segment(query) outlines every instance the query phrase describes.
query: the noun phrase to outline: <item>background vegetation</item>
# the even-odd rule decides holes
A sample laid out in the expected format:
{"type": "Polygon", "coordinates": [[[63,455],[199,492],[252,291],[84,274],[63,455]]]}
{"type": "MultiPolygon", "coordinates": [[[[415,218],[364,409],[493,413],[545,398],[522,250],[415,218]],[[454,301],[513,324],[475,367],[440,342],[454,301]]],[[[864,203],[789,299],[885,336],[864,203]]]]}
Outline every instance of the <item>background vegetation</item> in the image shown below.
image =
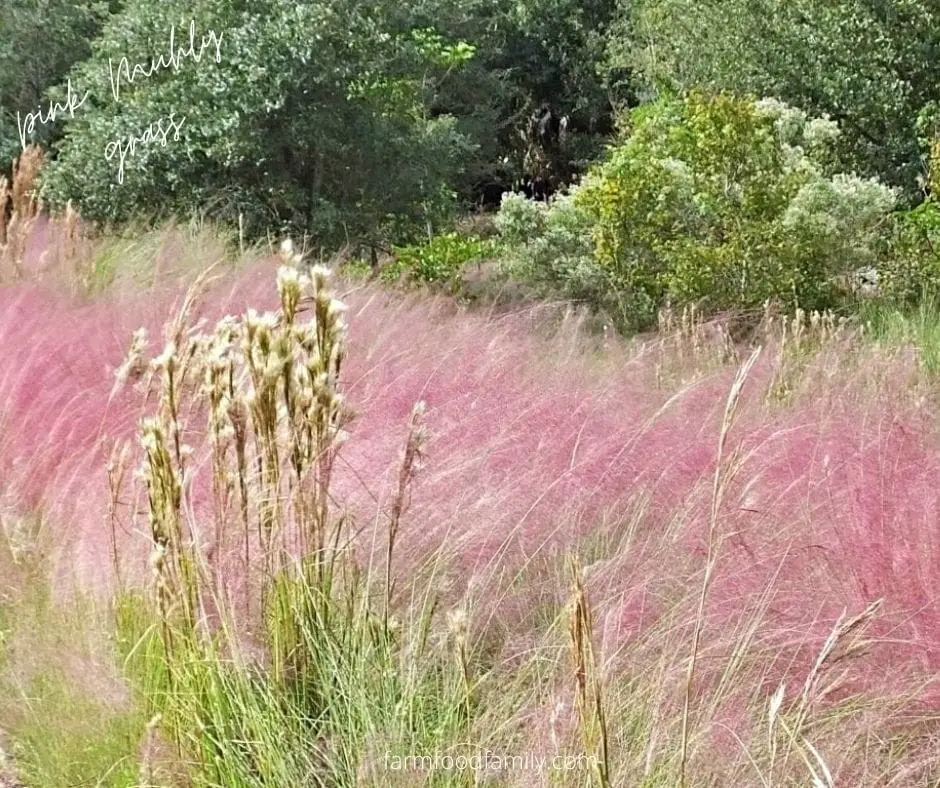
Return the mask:
{"type": "Polygon", "coordinates": [[[940,146],[936,10],[920,0],[833,3],[523,0],[359,0],[64,3],[0,0],[0,156],[13,164],[0,179],[0,788],[309,786],[516,784],[679,786],[926,786],[940,781],[940,606],[937,602],[938,376],[940,369],[940,146]],[[488,753],[545,756],[549,768],[484,773],[390,768],[388,757],[488,753]],[[197,42],[216,34],[199,61],[136,76],[112,96],[112,70],[166,53],[170,28],[185,48],[191,21],[197,42]],[[173,113],[186,121],[178,138],[139,144],[123,167],[106,150],[173,113]],[[65,98],[68,85],[88,102],[19,141],[24,114],[65,98]]]}

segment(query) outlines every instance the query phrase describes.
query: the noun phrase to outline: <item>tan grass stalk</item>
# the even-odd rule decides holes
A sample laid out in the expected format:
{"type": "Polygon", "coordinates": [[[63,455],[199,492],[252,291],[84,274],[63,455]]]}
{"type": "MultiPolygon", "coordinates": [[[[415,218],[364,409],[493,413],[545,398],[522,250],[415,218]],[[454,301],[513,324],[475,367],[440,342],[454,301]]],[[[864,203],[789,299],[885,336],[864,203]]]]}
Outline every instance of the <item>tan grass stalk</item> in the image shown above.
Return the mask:
{"type": "Polygon", "coordinates": [[[0,176],[0,250],[7,245],[7,209],[12,198],[12,193],[8,179],[4,176],[0,176]]]}
{"type": "Polygon", "coordinates": [[[82,289],[87,290],[91,284],[85,251],[82,241],[80,229],[80,216],[74,208],[71,199],[66,204],[65,214],[61,222],[65,235],[63,244],[64,248],[61,264],[65,271],[73,290],[82,289]]]}
{"type": "Polygon", "coordinates": [[[688,754],[691,697],[697,660],[704,623],[705,608],[707,597],[718,556],[718,519],[725,490],[736,470],[735,462],[725,463],[725,448],[728,435],[734,423],[742,389],[762,350],[758,346],[738,371],[729,393],[720,432],[716,467],[713,481],[711,507],[708,533],[706,565],[698,601],[690,656],[685,683],[681,731],[679,776],[681,788],[686,786],[686,770],[688,754]]]}
{"type": "Polygon", "coordinates": [[[793,718],[789,725],[780,712],[785,691],[784,685],[780,686],[771,701],[769,716],[769,735],[771,757],[770,778],[772,782],[777,750],[775,727],[778,723],[787,734],[787,748],[782,760],[786,762],[794,746],[802,745],[809,750],[816,768],[801,748],[800,755],[818,783],[822,785],[831,786],[832,780],[824,761],[818,752],[806,738],[807,724],[814,706],[842,685],[842,676],[829,681],[826,687],[820,688],[822,680],[835,666],[864,652],[870,643],[862,637],[864,631],[877,616],[884,600],[878,599],[867,606],[861,613],[848,619],[846,610],[842,613],[830,632],[808,674],[799,697],[790,711],[793,718]],[[817,767],[823,777],[816,773],[817,767]]]}
{"type": "Polygon", "coordinates": [[[140,748],[140,764],[138,774],[138,784],[143,787],[157,784],[154,765],[157,747],[158,731],[162,716],[158,714],[152,717],[146,725],[140,748]]]}
{"type": "Polygon", "coordinates": [[[466,716],[466,726],[470,727],[472,704],[472,695],[473,691],[470,672],[468,644],[469,640],[469,627],[467,613],[463,608],[458,608],[448,613],[448,624],[455,641],[455,654],[462,684],[466,716]]]}
{"type": "Polygon", "coordinates": [[[7,184],[5,178],[0,186],[0,213],[4,218],[0,220],[0,225],[4,225],[0,250],[0,278],[2,278],[4,270],[12,270],[14,278],[21,278],[27,240],[35,223],[39,208],[34,195],[37,178],[43,163],[43,151],[38,145],[30,145],[12,164],[12,184],[7,184]],[[5,221],[6,208],[12,204],[12,215],[7,225],[5,221]]]}
{"type": "Polygon", "coordinates": [[[111,539],[112,560],[116,584],[119,594],[123,589],[123,583],[119,557],[117,533],[119,528],[117,513],[118,508],[121,503],[120,498],[129,461],[128,457],[129,445],[125,442],[121,442],[113,448],[107,467],[109,489],[108,512],[108,520],[111,539]]]}
{"type": "Polygon", "coordinates": [[[42,150],[38,145],[31,145],[25,149],[13,165],[12,204],[14,212],[26,220],[32,219],[38,212],[38,204],[34,196],[34,191],[39,172],[45,159],[42,150]]]}
{"type": "Polygon", "coordinates": [[[608,735],[601,684],[593,649],[593,619],[582,578],[582,569],[576,558],[572,557],[570,564],[572,587],[569,620],[569,633],[575,677],[575,694],[580,730],[586,753],[592,758],[593,773],[597,784],[603,788],[609,787],[608,735]]]}
{"type": "Polygon", "coordinates": [[[388,528],[388,539],[386,561],[384,624],[387,630],[389,620],[392,592],[392,563],[394,548],[402,515],[407,507],[409,489],[422,459],[427,437],[423,422],[425,407],[424,402],[417,402],[412,410],[407,441],[399,472],[398,487],[392,505],[388,528]]]}

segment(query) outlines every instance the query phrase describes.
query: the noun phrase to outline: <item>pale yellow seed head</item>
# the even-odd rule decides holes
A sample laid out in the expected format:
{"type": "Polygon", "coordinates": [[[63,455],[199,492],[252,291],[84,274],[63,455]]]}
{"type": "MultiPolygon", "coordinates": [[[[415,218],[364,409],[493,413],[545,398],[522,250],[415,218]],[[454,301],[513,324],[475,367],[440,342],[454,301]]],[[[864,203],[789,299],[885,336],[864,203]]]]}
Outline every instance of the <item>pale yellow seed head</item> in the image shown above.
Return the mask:
{"type": "Polygon", "coordinates": [[[151,362],[152,366],[157,369],[166,368],[177,353],[177,348],[175,343],[171,341],[167,343],[162,354],[156,358],[151,362]]]}
{"type": "Polygon", "coordinates": [[[466,642],[469,626],[466,611],[462,608],[456,608],[449,612],[447,618],[449,628],[459,642],[466,642]]]}

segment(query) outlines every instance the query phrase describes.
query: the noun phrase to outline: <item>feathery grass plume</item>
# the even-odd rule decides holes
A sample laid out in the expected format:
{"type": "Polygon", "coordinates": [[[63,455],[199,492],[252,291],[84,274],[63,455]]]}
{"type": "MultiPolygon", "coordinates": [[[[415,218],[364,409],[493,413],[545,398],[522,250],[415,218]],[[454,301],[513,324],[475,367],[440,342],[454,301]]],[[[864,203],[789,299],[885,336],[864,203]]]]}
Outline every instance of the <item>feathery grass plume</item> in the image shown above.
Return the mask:
{"type": "MultiPolygon", "coordinates": [[[[275,665],[285,666],[297,651],[300,635],[295,629],[298,599],[282,598],[281,592],[288,593],[289,535],[295,536],[308,580],[321,590],[330,586],[333,562],[338,555],[342,519],[332,520],[328,498],[333,462],[344,435],[342,427],[348,414],[337,384],[344,353],[343,305],[329,295],[327,270],[315,269],[309,277],[290,264],[301,261],[287,246],[277,280],[281,310],[260,315],[250,308],[241,320],[225,315],[210,333],[184,327],[206,273],[191,288],[176,319],[167,327],[165,352],[150,365],[163,375],[157,417],[142,428],[151,466],[147,480],[151,495],[151,514],[164,600],[184,592],[187,625],[193,625],[196,608],[207,598],[223,595],[215,562],[230,541],[226,528],[232,496],[238,497],[246,569],[250,571],[251,535],[248,528],[252,510],[258,514],[258,542],[263,561],[262,608],[275,621],[275,665]],[[199,549],[195,527],[184,528],[182,506],[187,477],[183,411],[206,411],[214,521],[208,550],[199,549]],[[204,570],[215,576],[210,589],[202,589],[204,570]],[[296,318],[306,311],[310,319],[302,324],[296,318]]],[[[127,362],[117,372],[118,383],[138,368],[145,335],[136,334],[127,362]]]]}
{"type": "Polygon", "coordinates": [[[43,150],[37,145],[31,145],[25,149],[13,163],[12,170],[12,185],[6,197],[6,183],[0,191],[5,196],[0,196],[4,216],[8,200],[12,205],[12,215],[5,229],[5,234],[0,251],[0,282],[4,276],[4,271],[12,271],[13,277],[17,279],[21,277],[27,241],[38,216],[38,202],[34,196],[34,187],[44,159],[43,150]]]}
{"type": "Polygon", "coordinates": [[[39,256],[37,269],[43,273],[52,272],[63,280],[70,295],[92,295],[95,285],[94,246],[85,235],[80,216],[69,199],[64,214],[49,216],[46,226],[47,245],[39,256]]]}
{"type": "MultiPolygon", "coordinates": [[[[205,573],[205,558],[198,545],[196,532],[184,522],[184,491],[187,484],[187,459],[193,450],[184,444],[181,414],[185,396],[196,388],[189,380],[190,371],[198,371],[200,351],[205,341],[198,331],[186,331],[187,319],[213,268],[211,265],[190,287],[174,320],[166,325],[164,351],[150,362],[151,370],[160,374],[161,382],[156,415],[142,420],[140,430],[140,442],[146,456],[142,475],[147,487],[153,552],[152,561],[158,606],[161,616],[168,656],[174,647],[174,627],[179,624],[182,642],[186,643],[196,634],[197,626],[204,617],[201,575],[205,573]]],[[[137,363],[147,335],[139,329],[133,339],[129,359],[117,373],[119,383],[137,363]]]]}
{"type": "Polygon", "coordinates": [[[791,398],[805,381],[807,369],[810,363],[825,346],[840,342],[846,338],[853,324],[850,318],[837,315],[831,311],[807,313],[798,307],[791,317],[771,314],[765,304],[765,315],[761,327],[766,342],[773,342],[777,348],[777,359],[772,380],[767,390],[766,402],[780,404],[791,398]]]}
{"type": "Polygon", "coordinates": [[[147,329],[142,327],[133,332],[130,345],[124,361],[114,372],[115,381],[109,397],[109,403],[121,391],[129,379],[138,381],[149,368],[148,364],[145,358],[149,342],[147,329]]]}
{"type": "Polygon", "coordinates": [[[142,472],[148,491],[150,524],[153,543],[152,565],[156,596],[163,626],[167,650],[172,648],[172,623],[178,608],[182,607],[183,625],[191,631],[196,626],[195,582],[191,570],[190,547],[184,544],[182,520],[182,479],[172,460],[165,429],[158,419],[147,419],[141,425],[141,444],[146,456],[146,464],[142,472]]]}
{"type": "MultiPolygon", "coordinates": [[[[343,428],[351,415],[339,390],[339,377],[344,356],[345,324],[341,318],[346,306],[333,298],[329,286],[330,270],[316,265],[308,275],[297,270],[303,255],[293,253],[291,243],[282,244],[282,258],[287,264],[280,269],[278,276],[281,311],[274,329],[277,333],[270,345],[275,355],[267,363],[282,379],[283,401],[280,407],[289,430],[285,454],[292,472],[289,478],[288,501],[293,511],[306,582],[319,593],[322,605],[331,598],[337,562],[347,548],[339,543],[345,518],[333,518],[330,509],[330,489],[335,460],[346,435],[343,428]],[[309,312],[309,321],[297,324],[296,317],[302,312],[309,312]]],[[[356,585],[357,568],[348,562],[344,566],[346,584],[356,585]]],[[[327,615],[326,607],[317,612],[302,607],[301,619],[327,615]]],[[[287,643],[300,638],[299,632],[283,631],[287,643]]],[[[264,428],[270,433],[273,422],[269,413],[264,428]]],[[[317,602],[307,594],[302,600],[304,605],[317,602]]],[[[277,458],[275,446],[268,459],[272,462],[277,458]]],[[[354,598],[350,595],[348,603],[353,606],[354,598]]]]}
{"type": "Polygon", "coordinates": [[[259,466],[261,470],[260,529],[261,546],[268,561],[275,561],[274,542],[279,510],[277,503],[279,495],[280,465],[277,436],[278,410],[278,386],[282,367],[275,354],[273,333],[277,324],[277,317],[272,313],[261,315],[250,308],[244,319],[242,337],[242,350],[248,366],[252,387],[246,398],[259,451],[259,466]]]}
{"type": "Polygon", "coordinates": [[[685,384],[707,372],[722,369],[729,363],[738,363],[738,353],[732,334],[733,316],[721,315],[706,320],[695,305],[685,305],[678,316],[669,302],[658,313],[658,334],[655,344],[658,357],[655,369],[657,385],[662,389],[685,384]]]}
{"type": "Polygon", "coordinates": [[[569,633],[575,681],[575,695],[580,731],[585,750],[591,759],[593,773],[598,785],[604,788],[610,785],[608,751],[608,732],[604,709],[602,683],[593,649],[593,618],[583,582],[583,572],[578,560],[573,556],[569,562],[572,584],[569,618],[569,633]]]}
{"type": "Polygon", "coordinates": [[[38,175],[44,161],[44,155],[41,147],[35,144],[27,147],[13,164],[12,201],[14,213],[26,220],[34,219],[38,211],[38,203],[34,195],[34,189],[38,175]]]}
{"type": "Polygon", "coordinates": [[[71,199],[66,203],[66,210],[64,216],[56,223],[64,234],[59,244],[59,259],[58,263],[64,270],[72,289],[73,294],[79,291],[88,292],[91,286],[92,280],[91,258],[90,251],[81,234],[80,214],[74,209],[71,199]]]}
{"type": "Polygon", "coordinates": [[[462,607],[458,607],[448,612],[447,623],[454,641],[455,653],[464,702],[465,722],[468,731],[471,725],[472,717],[473,688],[470,674],[469,653],[469,624],[466,610],[462,607]]]}
{"type": "Polygon", "coordinates": [[[220,321],[206,343],[201,394],[208,402],[208,428],[212,457],[212,489],[214,500],[214,536],[206,559],[212,567],[214,554],[225,542],[224,526],[228,519],[231,499],[238,476],[231,472],[228,462],[228,454],[236,436],[236,431],[231,414],[232,403],[237,399],[235,379],[236,370],[233,356],[235,352],[238,332],[235,318],[227,317],[220,321]]]}
{"type": "Polygon", "coordinates": [[[868,650],[870,642],[862,637],[863,631],[877,618],[885,599],[877,599],[871,603],[861,612],[849,618],[845,609],[834,625],[808,674],[797,702],[796,716],[792,726],[788,731],[792,742],[798,737],[803,737],[803,732],[814,706],[822,702],[826,697],[839,689],[845,674],[830,681],[826,687],[821,688],[820,683],[825,675],[835,666],[861,654],[868,650]]]}
{"type": "MultiPolygon", "coordinates": [[[[599,656],[603,642],[606,720],[617,757],[611,759],[611,783],[676,785],[682,686],[698,589],[687,585],[707,532],[717,429],[734,369],[684,370],[689,385],[662,391],[653,386],[654,342],[644,339],[597,357],[557,354],[554,345],[531,335],[525,317],[455,314],[439,300],[390,297],[369,285],[348,296],[353,331],[342,387],[361,413],[334,473],[332,495],[348,507],[350,522],[387,521],[373,489],[378,478],[398,476],[402,438],[397,428],[418,398],[433,412],[435,463],[421,478],[395,539],[395,575],[414,582],[393,599],[399,632],[383,641],[379,594],[373,618],[348,619],[352,598],[327,606],[314,588],[295,592],[289,618],[320,671],[306,673],[304,697],[293,682],[273,691],[263,668],[239,674],[226,655],[209,669],[208,649],[188,661],[187,697],[175,696],[195,734],[184,741],[204,783],[301,785],[306,774],[348,785],[361,742],[391,742],[401,751],[441,751],[467,739],[452,650],[427,637],[439,620],[433,610],[455,606],[465,581],[481,589],[478,608],[493,625],[474,617],[471,663],[479,655],[487,681],[476,685],[472,737],[505,750],[508,729],[548,717],[562,660],[554,628],[567,581],[526,576],[506,599],[481,566],[500,579],[537,555],[583,540],[591,549],[591,584],[599,656]],[[332,761],[330,767],[301,772],[314,747],[332,761]],[[304,618],[303,599],[328,615],[304,618]],[[643,511],[627,507],[639,490],[643,511]],[[407,606],[417,598],[420,618],[407,606]]],[[[785,407],[763,408],[760,398],[776,360],[763,355],[743,393],[735,432],[747,445],[742,470],[725,494],[720,533],[728,535],[708,593],[705,636],[696,669],[692,719],[688,781],[719,785],[758,785],[749,758],[767,775],[763,746],[767,695],[783,680],[798,693],[841,609],[861,610],[873,594],[886,596],[886,616],[871,625],[878,642],[838,693],[819,694],[805,731],[839,785],[925,785],[934,783],[938,762],[929,723],[908,724],[918,710],[937,708],[936,688],[925,682],[940,660],[934,511],[940,486],[940,457],[929,419],[915,405],[905,379],[916,359],[853,343],[863,362],[852,368],[836,347],[823,349],[806,364],[816,389],[798,388],[785,407]]],[[[94,451],[99,434],[124,436],[140,406],[130,389],[106,403],[112,381],[101,371],[120,362],[125,349],[116,340],[145,320],[154,332],[169,299],[158,291],[79,305],[23,282],[0,290],[0,408],[6,415],[0,447],[0,478],[28,510],[39,503],[55,514],[56,537],[69,544],[68,565],[83,565],[87,582],[103,585],[108,487],[87,482],[90,467],[101,481],[108,453],[94,451]]],[[[204,301],[211,317],[276,306],[269,265],[238,273],[204,301]]],[[[233,425],[243,423],[243,472],[252,550],[256,550],[259,477],[251,415],[238,395],[228,406],[233,425]]],[[[180,407],[195,454],[184,513],[210,479],[209,406],[180,407]]],[[[779,759],[787,743],[780,722],[775,785],[807,784],[801,750],[825,779],[812,751],[796,743],[786,764],[779,759]]],[[[290,429],[280,392],[283,481],[279,503],[294,526],[290,429]]],[[[224,539],[238,541],[241,497],[237,483],[224,539]]],[[[373,540],[379,583],[385,533],[373,540]]],[[[213,529],[212,512],[197,510],[204,534],[213,529]]],[[[184,390],[186,403],[204,377],[192,374],[184,390]]],[[[242,364],[235,391],[251,389],[242,364]]],[[[309,313],[302,298],[295,322],[309,313]]],[[[121,561],[135,559],[122,544],[121,561]]],[[[368,610],[363,593],[354,609],[368,610]]],[[[230,445],[226,462],[238,464],[230,445]]]]}
{"type": "Polygon", "coordinates": [[[243,550],[242,554],[244,561],[245,593],[244,600],[246,615],[251,616],[250,585],[247,581],[251,574],[250,557],[251,533],[249,501],[248,428],[248,407],[243,397],[236,396],[233,385],[227,412],[232,431],[232,440],[236,466],[232,472],[236,481],[242,537],[241,543],[243,550]]]}
{"type": "Polygon", "coordinates": [[[817,749],[807,738],[810,718],[814,707],[821,704],[826,698],[840,688],[847,671],[829,682],[825,688],[820,688],[821,680],[829,668],[866,652],[871,643],[861,638],[863,631],[877,616],[884,603],[884,599],[878,599],[867,606],[861,613],[848,619],[846,610],[841,614],[827,637],[806,677],[801,693],[789,709],[783,710],[786,684],[782,682],[771,698],[768,708],[767,749],[770,757],[764,784],[773,787],[777,763],[778,741],[777,727],[782,728],[786,736],[786,748],[781,761],[786,764],[793,749],[797,749],[801,759],[813,777],[813,785],[832,788],[834,781],[829,768],[817,749]],[[847,637],[851,641],[839,649],[847,637]]]}
{"type": "Polygon", "coordinates": [[[705,614],[706,601],[717,560],[720,543],[718,531],[718,520],[725,491],[738,470],[737,463],[737,450],[733,452],[729,462],[725,464],[725,444],[734,422],[742,390],[750,372],[763,349],[758,346],[739,370],[729,393],[722,421],[712,488],[711,505],[707,538],[707,549],[706,564],[697,609],[684,692],[680,749],[679,781],[682,788],[686,785],[686,765],[688,756],[690,709],[692,689],[705,614]]]}
{"type": "Polygon", "coordinates": [[[140,749],[140,763],[138,773],[138,785],[144,787],[155,785],[155,772],[154,763],[157,746],[157,739],[159,735],[159,726],[163,717],[159,714],[155,714],[147,723],[142,739],[140,749]]]}
{"type": "Polygon", "coordinates": [[[388,626],[393,586],[392,575],[392,563],[394,548],[402,515],[407,507],[408,494],[416,473],[419,469],[427,441],[427,432],[423,422],[427,405],[421,401],[416,403],[412,410],[407,441],[399,470],[398,486],[392,505],[388,528],[388,546],[386,558],[385,607],[384,618],[386,629],[388,626]]]}

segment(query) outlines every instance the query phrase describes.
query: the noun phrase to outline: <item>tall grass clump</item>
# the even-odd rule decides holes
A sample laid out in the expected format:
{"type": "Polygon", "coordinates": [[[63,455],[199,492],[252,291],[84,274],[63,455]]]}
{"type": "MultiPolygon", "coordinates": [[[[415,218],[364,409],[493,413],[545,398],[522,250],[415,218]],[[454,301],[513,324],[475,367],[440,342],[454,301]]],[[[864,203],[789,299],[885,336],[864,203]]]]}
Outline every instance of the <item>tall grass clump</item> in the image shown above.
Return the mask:
{"type": "Polygon", "coordinates": [[[464,734],[473,710],[473,678],[464,629],[456,626],[458,660],[430,652],[427,631],[435,605],[429,598],[398,605],[391,570],[397,533],[423,449],[422,405],[414,407],[385,529],[386,566],[362,565],[353,548],[353,524],[331,499],[331,480],[350,414],[339,384],[345,356],[344,305],[331,295],[328,269],[316,266],[303,274],[289,244],[281,251],[287,262],[278,272],[279,311],[222,317],[211,331],[187,329],[186,322],[199,282],[166,332],[164,352],[150,363],[160,385],[155,412],[141,423],[142,475],[148,493],[153,575],[152,633],[162,645],[157,668],[144,666],[140,673],[169,734],[189,760],[198,784],[247,785],[352,784],[368,741],[393,730],[406,750],[423,741],[427,747],[464,734]],[[201,459],[187,444],[196,419],[207,424],[207,457],[201,459]],[[202,491],[199,465],[203,460],[210,478],[202,491]]]}
{"type": "Polygon", "coordinates": [[[902,307],[881,303],[868,304],[861,312],[860,319],[873,340],[888,346],[912,347],[916,349],[920,365],[925,374],[935,381],[940,373],[940,299],[936,296],[925,296],[915,307],[902,307]]]}
{"type": "MultiPolygon", "coordinates": [[[[0,503],[0,787],[60,788],[64,785],[102,785],[128,787],[136,784],[138,747],[146,722],[144,705],[128,691],[120,675],[118,655],[110,636],[111,619],[106,605],[79,590],[66,606],[59,604],[50,590],[46,557],[50,533],[39,517],[17,518],[0,503]]],[[[155,773],[162,773],[162,764],[154,763],[155,773]]]]}
{"type": "Polygon", "coordinates": [[[43,152],[39,146],[30,145],[13,164],[11,181],[0,175],[0,282],[21,277],[27,242],[37,218],[39,209],[37,200],[34,196],[37,178],[43,162],[43,152]]]}

